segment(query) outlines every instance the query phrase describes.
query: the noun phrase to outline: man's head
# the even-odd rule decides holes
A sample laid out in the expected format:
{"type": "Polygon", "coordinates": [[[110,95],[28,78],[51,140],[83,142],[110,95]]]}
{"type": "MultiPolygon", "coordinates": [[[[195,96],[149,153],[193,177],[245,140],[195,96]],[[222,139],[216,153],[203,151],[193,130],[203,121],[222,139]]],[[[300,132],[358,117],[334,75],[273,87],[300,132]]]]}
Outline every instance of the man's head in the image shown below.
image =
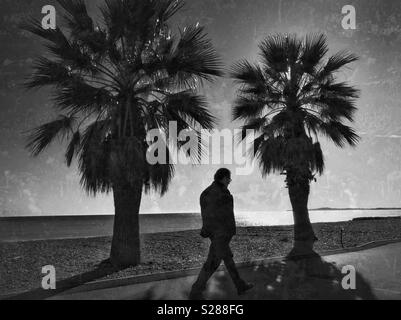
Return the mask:
{"type": "Polygon", "coordinates": [[[231,171],[225,168],[222,168],[217,171],[214,177],[214,180],[221,183],[227,187],[231,182],[232,181],[231,176],[231,171]]]}

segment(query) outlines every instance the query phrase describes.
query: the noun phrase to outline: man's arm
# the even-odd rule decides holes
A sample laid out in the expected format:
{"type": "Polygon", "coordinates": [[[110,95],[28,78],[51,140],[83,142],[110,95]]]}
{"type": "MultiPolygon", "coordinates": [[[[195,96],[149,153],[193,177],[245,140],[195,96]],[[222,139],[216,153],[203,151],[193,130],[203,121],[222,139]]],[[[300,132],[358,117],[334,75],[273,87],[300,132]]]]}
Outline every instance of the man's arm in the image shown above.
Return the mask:
{"type": "Polygon", "coordinates": [[[217,203],[216,219],[218,219],[218,223],[222,228],[226,232],[231,235],[236,233],[236,228],[234,212],[234,207],[233,196],[228,192],[220,196],[217,203]]]}
{"type": "Polygon", "coordinates": [[[202,225],[201,236],[205,238],[207,238],[211,236],[214,230],[214,222],[213,211],[211,207],[210,208],[211,202],[211,195],[206,191],[201,194],[200,201],[201,211],[202,221],[202,225]]]}

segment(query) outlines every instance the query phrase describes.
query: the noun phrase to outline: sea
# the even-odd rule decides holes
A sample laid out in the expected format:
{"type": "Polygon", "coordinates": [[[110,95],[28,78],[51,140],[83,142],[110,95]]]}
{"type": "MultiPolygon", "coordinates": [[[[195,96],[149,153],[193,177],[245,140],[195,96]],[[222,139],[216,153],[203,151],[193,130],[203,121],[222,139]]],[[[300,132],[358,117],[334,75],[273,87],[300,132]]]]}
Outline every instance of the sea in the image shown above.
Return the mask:
{"type": "MultiPolygon", "coordinates": [[[[4,217],[0,218],[0,242],[13,242],[39,240],[62,239],[70,239],[111,236],[113,227],[113,215],[61,216],[52,216],[20,217],[4,217]]],[[[163,214],[140,214],[140,229],[142,234],[157,233],[191,230],[196,230],[201,228],[201,218],[200,213],[167,213],[163,214]]],[[[349,221],[353,219],[375,217],[381,218],[388,217],[401,217],[401,209],[359,210],[314,210],[309,212],[312,223],[349,221]]],[[[264,226],[287,226],[293,224],[292,211],[270,211],[268,212],[240,212],[236,213],[237,226],[241,227],[264,226]]]]}

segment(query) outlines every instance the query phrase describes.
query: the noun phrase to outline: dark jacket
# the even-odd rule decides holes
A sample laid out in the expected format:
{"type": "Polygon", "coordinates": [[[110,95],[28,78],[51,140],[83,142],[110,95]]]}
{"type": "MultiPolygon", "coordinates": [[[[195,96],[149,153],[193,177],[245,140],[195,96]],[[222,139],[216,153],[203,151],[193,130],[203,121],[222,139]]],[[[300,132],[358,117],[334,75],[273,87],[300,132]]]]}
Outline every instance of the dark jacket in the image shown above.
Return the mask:
{"type": "Polygon", "coordinates": [[[205,190],[201,195],[200,202],[203,225],[201,236],[205,238],[209,238],[217,236],[231,237],[236,234],[236,222],[235,224],[233,197],[228,189],[222,184],[218,182],[215,182],[205,190]]]}

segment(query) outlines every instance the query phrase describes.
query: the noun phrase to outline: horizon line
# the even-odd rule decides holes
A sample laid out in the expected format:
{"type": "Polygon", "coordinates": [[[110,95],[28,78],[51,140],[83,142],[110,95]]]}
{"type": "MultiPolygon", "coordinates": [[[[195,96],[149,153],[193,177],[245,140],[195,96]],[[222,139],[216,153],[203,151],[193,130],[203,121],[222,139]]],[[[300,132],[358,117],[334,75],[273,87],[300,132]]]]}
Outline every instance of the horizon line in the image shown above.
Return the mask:
{"type": "MultiPolygon", "coordinates": [[[[9,218],[54,218],[73,217],[91,217],[110,216],[114,216],[114,213],[96,213],[94,214],[58,214],[52,215],[48,214],[40,215],[14,215],[0,216],[0,219],[9,218]]],[[[313,208],[308,211],[374,211],[397,210],[401,210],[401,207],[385,207],[363,208],[345,208],[323,207],[318,208],[313,208]]],[[[139,213],[139,215],[178,215],[182,214],[185,215],[196,214],[200,214],[200,211],[184,211],[180,212],[149,212],[139,213]]],[[[255,213],[282,212],[291,212],[293,209],[282,210],[271,210],[265,211],[260,210],[244,211],[240,210],[236,213],[255,213]]]]}

